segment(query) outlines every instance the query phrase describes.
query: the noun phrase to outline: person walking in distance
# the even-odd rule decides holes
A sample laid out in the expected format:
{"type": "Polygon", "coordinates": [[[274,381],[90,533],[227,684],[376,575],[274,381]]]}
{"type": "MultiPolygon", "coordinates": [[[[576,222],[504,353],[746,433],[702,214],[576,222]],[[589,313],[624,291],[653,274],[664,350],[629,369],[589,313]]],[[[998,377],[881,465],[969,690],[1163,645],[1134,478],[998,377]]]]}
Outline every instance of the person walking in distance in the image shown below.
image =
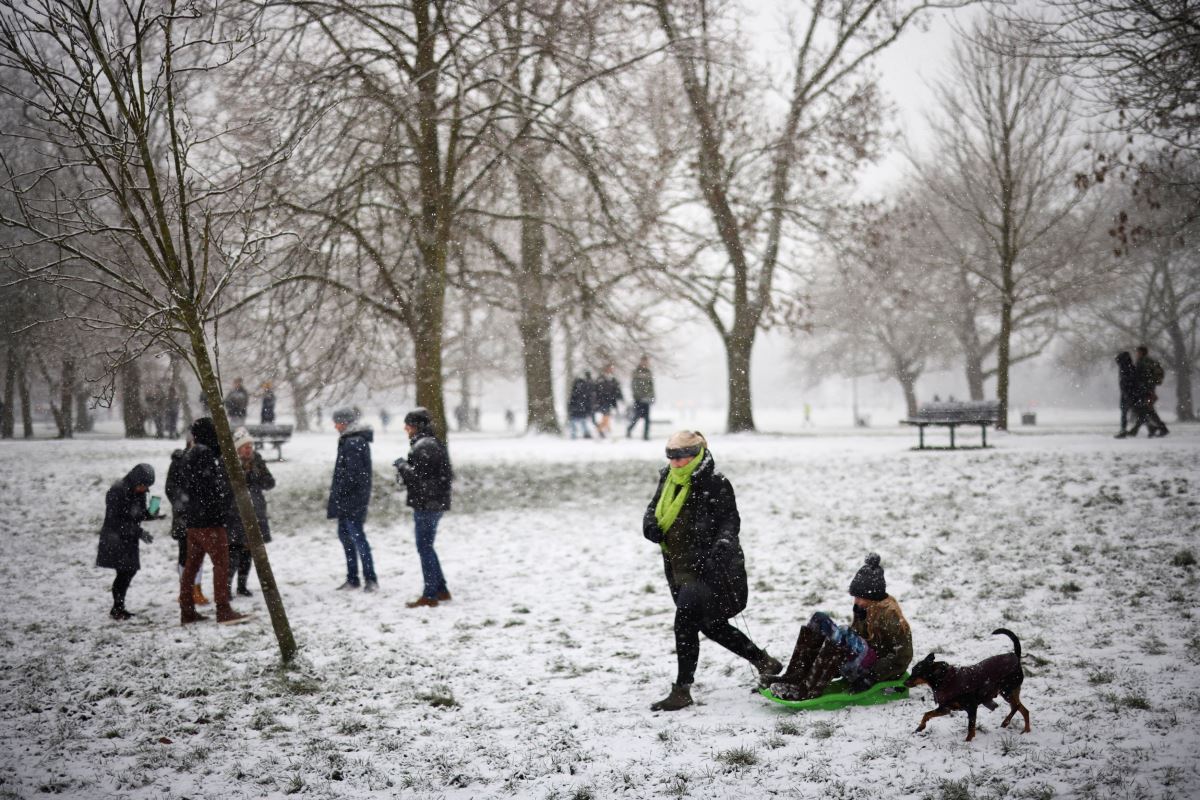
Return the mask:
{"type": "Polygon", "coordinates": [[[602,438],[606,438],[611,431],[611,421],[618,408],[624,401],[624,396],[619,382],[615,376],[613,364],[607,364],[601,377],[596,383],[596,403],[600,418],[596,425],[597,430],[602,438]]]}
{"type": "Polygon", "coordinates": [[[1169,431],[1155,410],[1157,399],[1156,389],[1163,383],[1165,375],[1163,368],[1157,360],[1149,356],[1148,348],[1144,345],[1136,348],[1137,358],[1135,362],[1135,393],[1134,404],[1135,422],[1128,435],[1136,437],[1142,423],[1147,425],[1149,438],[1167,436],[1169,431]]]}
{"type": "MultiPolygon", "coordinates": [[[[234,442],[247,485],[264,544],[270,542],[270,529],[264,492],[275,488],[275,480],[260,453],[255,450],[253,438],[244,427],[234,433],[234,442]]],[[[229,577],[231,584],[236,573],[237,581],[236,595],[246,597],[253,596],[246,583],[253,563],[246,533],[239,514],[235,510],[228,520],[228,529],[230,560],[229,577]]]]}
{"type": "Polygon", "coordinates": [[[105,518],[100,530],[96,566],[115,570],[116,574],[111,589],[113,604],[109,614],[112,619],[122,621],[130,619],[134,615],[125,608],[126,593],[134,577],[140,568],[140,542],[152,543],[152,536],[141,527],[141,521],[163,517],[151,514],[147,506],[146,493],[155,480],[154,468],[148,464],[138,464],[123,478],[110,487],[105,496],[105,518]]]}
{"type": "Polygon", "coordinates": [[[669,438],[666,449],[668,465],[662,469],[657,489],[643,517],[643,537],[660,546],[666,578],[675,607],[674,632],[678,675],[667,697],[650,705],[653,711],[676,711],[693,703],[690,691],[699,657],[700,633],[750,662],[761,677],[778,674],[784,666],[728,622],[746,607],[748,586],[743,554],[739,543],[740,519],[733,489],[727,478],[718,471],[704,436],[694,431],[679,431],[669,438]]]}
{"type": "Polygon", "coordinates": [[[1121,351],[1115,358],[1118,369],[1118,380],[1120,396],[1119,400],[1120,412],[1120,429],[1114,438],[1126,438],[1128,434],[1128,421],[1131,414],[1134,410],[1138,384],[1135,365],[1129,351],[1121,351]]]}
{"type": "Polygon", "coordinates": [[[580,435],[584,438],[591,438],[589,423],[592,413],[594,400],[590,372],[582,376],[578,376],[574,379],[568,401],[568,421],[571,440],[580,435]]]}
{"type": "Polygon", "coordinates": [[[633,402],[633,409],[627,431],[627,437],[632,439],[633,431],[639,419],[644,421],[643,439],[649,440],[650,414],[650,407],[655,401],[655,393],[653,376],[649,366],[649,356],[643,355],[633,373],[631,384],[631,394],[633,402]]]}
{"type": "Polygon", "coordinates": [[[241,427],[245,424],[248,411],[249,395],[244,386],[241,378],[234,378],[233,387],[224,399],[224,403],[230,426],[235,429],[241,427]]]}
{"type": "Polygon", "coordinates": [[[410,440],[410,449],[407,459],[397,459],[394,463],[398,473],[398,480],[407,487],[407,505],[413,509],[416,545],[423,575],[423,588],[421,596],[405,604],[410,608],[436,606],[451,599],[434,545],[439,521],[443,514],[451,508],[453,473],[446,447],[436,436],[431,415],[425,408],[418,407],[407,414],[404,419],[405,430],[410,440]]]}
{"type": "Polygon", "coordinates": [[[363,592],[375,592],[378,586],[371,548],[366,536],[365,526],[372,486],[371,444],[373,440],[373,432],[370,426],[357,424],[359,416],[352,408],[342,408],[335,411],[332,416],[334,425],[339,434],[337,454],[327,506],[327,518],[337,520],[337,534],[343,548],[346,562],[346,581],[337,589],[348,590],[360,588],[359,561],[362,568],[363,592]]]}
{"type": "Polygon", "coordinates": [[[196,612],[193,590],[194,580],[206,553],[213,566],[213,597],[216,607],[216,615],[218,623],[229,624],[245,621],[248,616],[235,611],[231,606],[229,587],[229,551],[226,524],[234,506],[232,491],[226,471],[221,460],[216,430],[211,417],[201,417],[193,422],[191,430],[194,445],[183,455],[181,481],[183,493],[186,497],[183,507],[187,531],[187,560],[180,578],[179,600],[181,611],[181,624],[188,625],[206,618],[196,612]]]}
{"type": "Polygon", "coordinates": [[[271,425],[275,423],[276,415],[276,396],[271,382],[267,381],[262,384],[262,392],[260,418],[261,425],[271,425]]]}

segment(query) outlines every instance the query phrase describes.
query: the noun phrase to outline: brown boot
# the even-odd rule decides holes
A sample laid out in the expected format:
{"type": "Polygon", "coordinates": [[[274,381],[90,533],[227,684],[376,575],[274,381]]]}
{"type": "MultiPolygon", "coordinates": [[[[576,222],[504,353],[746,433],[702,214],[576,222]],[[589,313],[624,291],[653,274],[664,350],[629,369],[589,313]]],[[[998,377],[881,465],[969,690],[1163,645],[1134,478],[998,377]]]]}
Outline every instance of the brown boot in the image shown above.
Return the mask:
{"type": "Polygon", "coordinates": [[[800,683],[802,690],[802,696],[794,699],[804,700],[819,697],[838,674],[846,658],[845,652],[831,642],[825,642],[816,655],[809,670],[808,674],[800,683]]]}
{"type": "Polygon", "coordinates": [[[786,670],[776,676],[763,676],[763,684],[768,685],[776,683],[793,684],[799,684],[808,673],[811,665],[824,641],[820,634],[806,626],[801,628],[793,653],[786,670]]]}
{"type": "Polygon", "coordinates": [[[211,601],[204,595],[200,584],[193,584],[192,593],[194,605],[208,605],[211,601]]]}
{"type": "Polygon", "coordinates": [[[205,615],[199,614],[193,608],[191,611],[184,609],[181,614],[181,624],[186,625],[206,620],[209,618],[205,615]]]}
{"type": "Polygon", "coordinates": [[[218,623],[225,625],[239,624],[248,621],[253,615],[240,613],[230,609],[225,612],[218,612],[217,619],[218,623]]]}
{"type": "Polygon", "coordinates": [[[693,700],[690,693],[690,684],[672,684],[672,689],[667,697],[652,704],[649,708],[653,711],[672,711],[682,709],[693,704],[693,700]]]}
{"type": "Polygon", "coordinates": [[[431,607],[435,607],[439,605],[439,600],[422,596],[414,600],[406,602],[405,604],[407,608],[431,607]]]}
{"type": "Polygon", "coordinates": [[[449,602],[452,598],[450,592],[447,590],[445,591],[438,592],[435,599],[440,602],[449,602]]]}

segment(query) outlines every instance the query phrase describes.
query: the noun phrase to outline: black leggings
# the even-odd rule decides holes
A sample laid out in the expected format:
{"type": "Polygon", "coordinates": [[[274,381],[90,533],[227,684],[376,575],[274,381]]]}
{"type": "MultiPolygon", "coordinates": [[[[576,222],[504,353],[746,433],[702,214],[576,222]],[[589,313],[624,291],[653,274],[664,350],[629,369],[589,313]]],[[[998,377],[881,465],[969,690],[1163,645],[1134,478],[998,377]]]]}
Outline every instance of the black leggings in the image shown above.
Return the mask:
{"type": "Polygon", "coordinates": [[[718,616],[714,617],[715,598],[712,589],[701,581],[685,583],[676,594],[675,601],[677,608],[674,625],[674,630],[678,664],[677,685],[691,685],[699,659],[700,633],[743,658],[752,661],[762,657],[762,651],[743,633],[718,616]]]}
{"type": "Polygon", "coordinates": [[[239,588],[245,588],[252,564],[252,556],[246,545],[230,543],[229,548],[229,576],[230,584],[232,588],[234,575],[236,573],[239,588]]]}
{"type": "Polygon", "coordinates": [[[124,610],[126,593],[132,581],[138,570],[118,570],[114,579],[111,590],[113,598],[113,610],[124,610]]]}

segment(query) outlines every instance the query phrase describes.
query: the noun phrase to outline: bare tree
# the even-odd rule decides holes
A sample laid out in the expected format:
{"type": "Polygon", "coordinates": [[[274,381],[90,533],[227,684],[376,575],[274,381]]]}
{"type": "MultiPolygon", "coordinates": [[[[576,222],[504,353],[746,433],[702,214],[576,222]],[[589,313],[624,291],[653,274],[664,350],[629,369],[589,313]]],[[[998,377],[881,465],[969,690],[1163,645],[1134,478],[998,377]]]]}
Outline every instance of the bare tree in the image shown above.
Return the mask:
{"type": "Polygon", "coordinates": [[[1081,295],[1098,273],[1095,255],[1084,248],[1095,212],[1081,207],[1084,190],[1074,184],[1080,151],[1071,127],[1075,121],[1070,100],[1056,77],[1043,69],[1035,59],[1011,53],[1012,32],[993,20],[976,27],[972,35],[956,43],[953,59],[955,76],[937,86],[938,107],[930,122],[934,131],[930,155],[917,169],[928,192],[944,200],[950,212],[940,229],[943,241],[954,249],[963,276],[969,273],[970,281],[962,287],[967,294],[985,291],[985,309],[996,319],[996,392],[1000,405],[998,428],[1007,428],[1010,365],[1013,361],[1014,331],[1034,317],[1051,316],[1081,295]],[[960,246],[967,231],[968,249],[960,246]]]}
{"type": "Polygon", "coordinates": [[[15,234],[3,253],[23,270],[23,279],[76,287],[102,298],[105,312],[88,321],[123,333],[128,344],[125,361],[152,343],[175,347],[196,373],[213,414],[224,461],[252,552],[284,662],[297,651],[220,400],[206,321],[212,319],[233,277],[253,267],[264,238],[244,214],[265,164],[229,166],[215,159],[209,144],[222,136],[221,124],[209,127],[195,112],[202,82],[238,54],[238,43],[216,35],[214,10],[202,4],[33,0],[17,0],[0,13],[0,67],[11,79],[0,84],[30,111],[23,122],[2,131],[6,143],[31,142],[48,155],[48,164],[17,170],[6,158],[0,184],[14,198],[17,212],[0,216],[0,223],[15,234]],[[64,254],[49,261],[26,262],[24,247],[49,243],[64,254]],[[70,171],[82,177],[79,191],[56,179],[70,171]]]}

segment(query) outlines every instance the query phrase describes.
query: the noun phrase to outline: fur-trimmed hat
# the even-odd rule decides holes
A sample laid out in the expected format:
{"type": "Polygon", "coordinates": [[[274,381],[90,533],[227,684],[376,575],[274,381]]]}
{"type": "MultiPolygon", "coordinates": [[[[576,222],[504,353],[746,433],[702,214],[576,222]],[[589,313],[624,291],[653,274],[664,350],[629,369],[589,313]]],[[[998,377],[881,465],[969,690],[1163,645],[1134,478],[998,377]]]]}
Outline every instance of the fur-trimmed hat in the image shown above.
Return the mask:
{"type": "Polygon", "coordinates": [[[884,571],[881,565],[881,560],[879,554],[869,553],[865,560],[864,566],[859,569],[849,587],[849,593],[853,596],[875,601],[880,601],[886,599],[887,595],[884,571]]]}
{"type": "Polygon", "coordinates": [[[235,449],[239,449],[246,444],[254,445],[254,439],[244,426],[236,430],[233,435],[233,438],[235,449]]]}

